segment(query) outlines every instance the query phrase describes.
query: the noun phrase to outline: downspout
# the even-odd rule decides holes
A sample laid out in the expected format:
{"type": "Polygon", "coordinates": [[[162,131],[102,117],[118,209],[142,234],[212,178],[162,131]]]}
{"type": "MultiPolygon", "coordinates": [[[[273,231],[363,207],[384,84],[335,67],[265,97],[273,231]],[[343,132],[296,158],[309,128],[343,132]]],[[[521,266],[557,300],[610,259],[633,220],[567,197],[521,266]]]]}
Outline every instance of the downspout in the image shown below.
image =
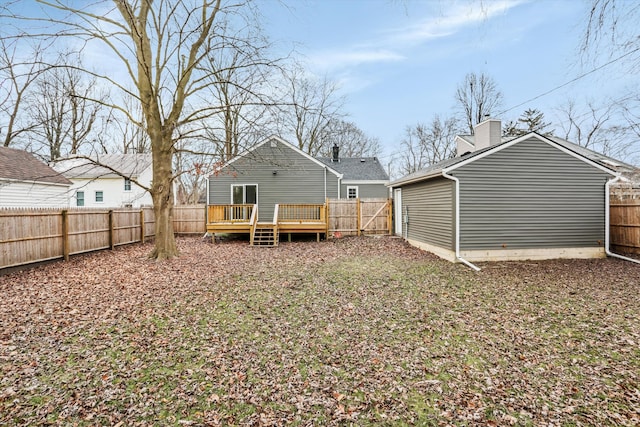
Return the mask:
{"type": "Polygon", "coordinates": [[[479,267],[475,265],[461,257],[460,252],[460,223],[459,182],[458,178],[454,176],[448,175],[443,169],[442,176],[455,182],[455,258],[469,267],[476,271],[480,271],[479,267]]]}
{"type": "Polygon", "coordinates": [[[635,263],[640,264],[639,260],[627,257],[614,253],[610,251],[610,187],[611,185],[624,179],[620,176],[607,181],[605,188],[605,252],[607,256],[613,257],[621,259],[635,263]]]}
{"type": "Polygon", "coordinates": [[[326,202],[327,196],[327,167],[325,164],[324,169],[324,199],[326,202]]]}

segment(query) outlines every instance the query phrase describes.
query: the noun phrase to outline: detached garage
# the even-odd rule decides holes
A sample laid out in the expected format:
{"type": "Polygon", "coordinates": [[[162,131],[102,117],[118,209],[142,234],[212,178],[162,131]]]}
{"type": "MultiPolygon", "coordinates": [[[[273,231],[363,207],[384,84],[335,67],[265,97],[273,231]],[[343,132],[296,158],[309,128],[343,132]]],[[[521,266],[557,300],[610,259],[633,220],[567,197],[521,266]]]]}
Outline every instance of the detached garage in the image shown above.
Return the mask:
{"type": "Polygon", "coordinates": [[[470,264],[475,261],[605,257],[608,185],[619,178],[621,170],[631,167],[562,139],[531,133],[518,137],[502,138],[500,120],[489,119],[476,127],[474,136],[457,136],[458,156],[440,163],[391,183],[396,201],[396,232],[412,244],[452,261],[470,264]]]}

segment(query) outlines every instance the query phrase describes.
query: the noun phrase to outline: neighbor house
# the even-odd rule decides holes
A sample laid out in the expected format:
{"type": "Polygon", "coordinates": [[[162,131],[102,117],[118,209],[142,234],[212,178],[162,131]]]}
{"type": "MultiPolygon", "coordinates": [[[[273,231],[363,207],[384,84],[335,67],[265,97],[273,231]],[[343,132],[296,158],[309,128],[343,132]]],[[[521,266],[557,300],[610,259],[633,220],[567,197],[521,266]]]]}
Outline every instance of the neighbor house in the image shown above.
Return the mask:
{"type": "Polygon", "coordinates": [[[152,205],[152,198],[148,191],[139,186],[150,187],[152,180],[152,159],[151,154],[105,154],[92,159],[80,158],[65,159],[57,162],[52,166],[72,182],[71,205],[81,207],[136,207],[152,205]]]}
{"type": "Polygon", "coordinates": [[[412,244],[452,261],[470,263],[474,261],[601,257],[605,255],[608,187],[629,166],[559,138],[530,133],[519,137],[502,138],[500,120],[489,119],[476,126],[474,135],[456,137],[458,156],[391,182],[395,206],[395,232],[412,244]]]}
{"type": "Polygon", "coordinates": [[[69,203],[69,189],[72,183],[59,173],[26,151],[4,147],[0,147],[0,207],[66,207],[69,203]]]}
{"type": "Polygon", "coordinates": [[[223,204],[257,204],[259,220],[272,220],[276,204],[324,204],[327,198],[388,198],[388,176],[376,157],[343,158],[339,156],[339,148],[335,147],[331,158],[313,157],[278,136],[272,136],[231,160],[219,168],[208,178],[208,205],[223,204]]]}

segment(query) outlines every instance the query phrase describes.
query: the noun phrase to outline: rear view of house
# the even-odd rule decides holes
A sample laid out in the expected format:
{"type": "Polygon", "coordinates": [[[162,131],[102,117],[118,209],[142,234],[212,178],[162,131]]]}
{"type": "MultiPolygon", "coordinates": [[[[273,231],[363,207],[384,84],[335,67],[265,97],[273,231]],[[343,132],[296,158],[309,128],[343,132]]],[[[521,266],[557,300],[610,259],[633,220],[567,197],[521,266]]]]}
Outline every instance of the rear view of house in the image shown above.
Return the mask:
{"type": "Polygon", "coordinates": [[[57,207],[68,206],[70,181],[28,152],[6,147],[0,147],[0,207],[57,207]]]}
{"type": "Polygon", "coordinates": [[[531,133],[515,138],[502,138],[500,121],[491,119],[478,125],[474,136],[457,136],[458,156],[392,182],[396,205],[396,231],[411,243],[452,261],[472,262],[477,261],[600,257],[605,256],[607,184],[619,174],[615,166],[622,164],[558,138],[531,133]]]}

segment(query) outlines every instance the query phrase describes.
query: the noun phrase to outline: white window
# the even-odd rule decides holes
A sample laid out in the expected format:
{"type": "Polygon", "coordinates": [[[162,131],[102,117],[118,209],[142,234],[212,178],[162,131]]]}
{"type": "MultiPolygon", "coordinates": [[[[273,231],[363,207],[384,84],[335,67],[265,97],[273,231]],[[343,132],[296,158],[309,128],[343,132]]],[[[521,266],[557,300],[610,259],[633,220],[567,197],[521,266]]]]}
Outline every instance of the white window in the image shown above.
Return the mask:
{"type": "Polygon", "coordinates": [[[124,181],[124,191],[131,191],[131,180],[127,178],[125,178],[124,181]]]}
{"type": "Polygon", "coordinates": [[[95,191],[95,202],[98,203],[102,203],[104,200],[103,195],[103,191],[95,191]]]}
{"type": "Polygon", "coordinates": [[[350,199],[354,199],[358,198],[358,186],[347,186],[347,198],[350,199]]]}
{"type": "Polygon", "coordinates": [[[76,205],[79,206],[84,206],[85,204],[85,200],[84,191],[77,191],[76,194],[76,205]]]}

